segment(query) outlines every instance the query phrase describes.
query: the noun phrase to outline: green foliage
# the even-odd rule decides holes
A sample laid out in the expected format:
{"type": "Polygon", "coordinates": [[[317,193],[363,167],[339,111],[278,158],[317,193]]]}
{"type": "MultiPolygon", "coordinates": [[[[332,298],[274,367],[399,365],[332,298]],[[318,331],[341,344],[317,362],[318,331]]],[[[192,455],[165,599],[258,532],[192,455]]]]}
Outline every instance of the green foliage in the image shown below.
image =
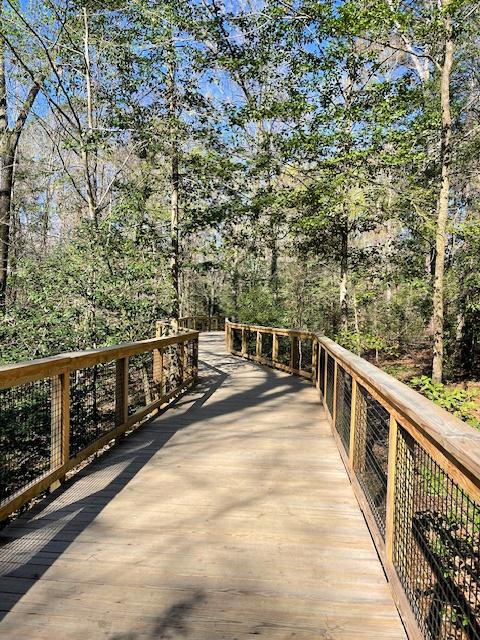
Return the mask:
{"type": "Polygon", "coordinates": [[[409,384],[431,400],[437,404],[474,427],[480,430],[480,421],[474,413],[477,407],[475,400],[477,394],[462,389],[456,388],[451,389],[440,383],[435,383],[427,376],[419,376],[411,379],[409,384]]]}
{"type": "Polygon", "coordinates": [[[347,329],[343,329],[338,333],[337,333],[335,338],[337,342],[347,349],[360,355],[366,351],[377,350],[379,351],[384,350],[386,345],[384,340],[380,336],[362,332],[351,331],[347,329]]]}

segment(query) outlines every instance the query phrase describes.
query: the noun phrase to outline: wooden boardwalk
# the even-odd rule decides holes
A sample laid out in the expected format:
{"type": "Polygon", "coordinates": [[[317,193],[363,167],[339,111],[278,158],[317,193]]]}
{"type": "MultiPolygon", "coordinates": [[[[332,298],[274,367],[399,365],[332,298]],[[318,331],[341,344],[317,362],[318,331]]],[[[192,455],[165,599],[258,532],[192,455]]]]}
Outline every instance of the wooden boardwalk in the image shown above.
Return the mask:
{"type": "Polygon", "coordinates": [[[158,640],[162,639],[237,640],[259,636],[273,640],[402,639],[406,638],[370,537],[315,392],[309,383],[225,354],[222,334],[201,335],[201,384],[161,416],[119,444],[30,512],[0,533],[0,639],[5,640],[158,640]]]}

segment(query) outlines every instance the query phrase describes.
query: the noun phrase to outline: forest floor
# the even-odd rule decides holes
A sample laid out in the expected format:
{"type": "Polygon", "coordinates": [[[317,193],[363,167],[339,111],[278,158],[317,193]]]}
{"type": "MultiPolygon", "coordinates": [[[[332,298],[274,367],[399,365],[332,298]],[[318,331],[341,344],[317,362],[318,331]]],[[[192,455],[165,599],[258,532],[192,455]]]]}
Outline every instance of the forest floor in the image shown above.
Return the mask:
{"type": "MultiPolygon", "coordinates": [[[[431,351],[427,348],[422,348],[400,357],[384,356],[380,356],[377,361],[374,357],[367,357],[368,360],[402,382],[407,383],[414,377],[419,376],[431,376],[431,351]]],[[[472,414],[480,421],[480,380],[462,380],[458,381],[445,382],[445,386],[446,390],[450,390],[461,389],[465,391],[471,396],[471,400],[475,405],[475,409],[472,410],[472,414]]]]}

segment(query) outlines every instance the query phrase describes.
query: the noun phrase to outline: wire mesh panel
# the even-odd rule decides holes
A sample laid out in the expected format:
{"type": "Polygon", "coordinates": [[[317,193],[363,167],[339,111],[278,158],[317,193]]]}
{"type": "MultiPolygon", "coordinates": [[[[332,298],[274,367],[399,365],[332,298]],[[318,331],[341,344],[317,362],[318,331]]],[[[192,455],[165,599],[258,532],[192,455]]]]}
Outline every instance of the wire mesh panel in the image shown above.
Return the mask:
{"type": "Polygon", "coordinates": [[[52,393],[52,381],[48,379],[33,382],[0,391],[0,505],[4,504],[17,493],[29,487],[49,472],[61,465],[61,430],[54,426],[60,424],[61,406],[52,393]]]}
{"type": "Polygon", "coordinates": [[[334,380],[335,362],[333,358],[328,354],[326,354],[327,362],[327,370],[326,393],[326,401],[328,409],[331,415],[333,415],[333,407],[334,385],[334,380]]]}
{"type": "Polygon", "coordinates": [[[130,415],[154,402],[160,398],[161,389],[158,383],[154,378],[153,363],[153,352],[146,352],[129,357],[128,405],[129,415],[130,415]]]}
{"type": "Polygon", "coordinates": [[[367,392],[362,386],[358,384],[355,420],[355,436],[354,469],[360,484],[365,494],[382,536],[385,537],[386,493],[387,489],[388,451],[389,427],[390,417],[388,411],[367,392]]]}
{"type": "Polygon", "coordinates": [[[326,353],[324,348],[320,346],[319,349],[319,385],[321,393],[324,394],[325,390],[325,365],[326,353]]]}
{"type": "Polygon", "coordinates": [[[70,456],[74,457],[83,450],[115,427],[116,362],[110,362],[71,372],[70,383],[71,387],[70,406],[70,456]]]}
{"type": "Polygon", "coordinates": [[[262,358],[267,360],[272,361],[273,353],[273,335],[268,333],[262,333],[262,358]]]}
{"type": "Polygon", "coordinates": [[[310,339],[306,340],[299,340],[299,369],[304,371],[311,372],[312,370],[313,341],[310,339]]]}
{"type": "Polygon", "coordinates": [[[186,371],[184,371],[184,379],[185,381],[194,377],[197,375],[198,357],[198,344],[197,340],[192,340],[186,343],[185,342],[186,365],[186,371]]]}
{"type": "Polygon", "coordinates": [[[289,366],[291,357],[291,340],[289,336],[284,336],[278,335],[278,349],[277,362],[289,366]]]}
{"type": "Polygon", "coordinates": [[[335,424],[336,429],[340,437],[347,454],[349,453],[350,443],[351,406],[352,396],[352,377],[339,365],[337,365],[337,386],[335,424]]]}
{"type": "Polygon", "coordinates": [[[256,343],[257,331],[247,330],[245,332],[246,338],[247,354],[253,356],[256,354],[256,343]]]}
{"type": "Polygon", "coordinates": [[[478,640],[480,636],[480,508],[410,435],[403,428],[399,428],[396,465],[393,561],[418,623],[426,638],[430,640],[478,640]]]}
{"type": "Polygon", "coordinates": [[[163,355],[163,375],[164,393],[167,394],[171,393],[181,386],[181,380],[182,374],[181,361],[180,344],[175,344],[165,347],[163,355]]]}
{"type": "Polygon", "coordinates": [[[242,331],[239,329],[232,329],[232,347],[233,351],[240,352],[241,352],[242,348],[242,331]]]}

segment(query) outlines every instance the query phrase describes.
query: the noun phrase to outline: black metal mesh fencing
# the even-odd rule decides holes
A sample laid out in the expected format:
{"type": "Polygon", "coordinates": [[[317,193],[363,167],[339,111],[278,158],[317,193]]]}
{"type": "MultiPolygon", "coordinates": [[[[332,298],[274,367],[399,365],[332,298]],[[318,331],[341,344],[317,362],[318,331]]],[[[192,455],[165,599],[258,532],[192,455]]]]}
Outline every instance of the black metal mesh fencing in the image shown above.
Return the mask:
{"type": "Polygon", "coordinates": [[[462,489],[403,428],[399,428],[396,466],[393,562],[423,634],[429,640],[478,640],[480,636],[480,507],[462,489]]]}
{"type": "Polygon", "coordinates": [[[102,436],[115,428],[116,368],[115,361],[79,370],[70,373],[70,457],[74,457],[102,436]]]}
{"type": "Polygon", "coordinates": [[[4,504],[17,493],[29,487],[49,472],[61,465],[61,430],[54,425],[60,425],[61,407],[60,401],[57,402],[52,393],[52,381],[47,379],[32,382],[0,391],[0,505],[4,504]]]}
{"type": "Polygon", "coordinates": [[[313,341],[310,339],[306,340],[299,340],[299,369],[308,372],[312,372],[313,341]]]}
{"type": "Polygon", "coordinates": [[[185,344],[186,358],[186,370],[184,373],[184,381],[185,381],[194,377],[197,375],[198,351],[198,342],[195,340],[191,340],[185,344]]]}
{"type": "Polygon", "coordinates": [[[290,365],[291,353],[291,340],[289,336],[284,336],[278,335],[278,351],[277,362],[282,364],[288,366],[290,365]]]}
{"type": "Polygon", "coordinates": [[[351,406],[352,396],[352,377],[339,365],[337,365],[337,384],[335,426],[347,454],[349,453],[350,445],[351,406]]]}
{"type": "Polygon", "coordinates": [[[163,361],[163,380],[165,395],[173,392],[182,384],[182,371],[180,349],[180,345],[174,344],[175,345],[170,345],[164,348],[163,361]]]}
{"type": "Polygon", "coordinates": [[[129,416],[154,402],[160,398],[161,391],[158,380],[154,379],[153,356],[153,351],[134,355],[129,358],[128,406],[129,416]]]}
{"type": "Polygon", "coordinates": [[[241,352],[242,348],[242,331],[239,329],[232,329],[232,347],[233,351],[240,352],[241,352]]]}
{"type": "Polygon", "coordinates": [[[326,393],[326,401],[329,412],[333,417],[333,407],[334,385],[334,380],[335,362],[333,358],[328,354],[326,354],[327,360],[327,370],[326,393]]]}
{"type": "Polygon", "coordinates": [[[262,333],[262,358],[272,362],[273,344],[273,335],[266,333],[262,333]]]}
{"type": "Polygon", "coordinates": [[[257,331],[245,330],[246,338],[246,340],[247,354],[251,356],[255,356],[256,352],[256,345],[257,331]]]}
{"type": "Polygon", "coordinates": [[[319,387],[322,394],[324,394],[325,390],[325,361],[326,353],[324,348],[319,345],[319,365],[318,363],[319,371],[319,387]]]}
{"type": "Polygon", "coordinates": [[[357,389],[355,424],[355,436],[354,469],[360,484],[365,494],[382,536],[385,537],[386,495],[387,489],[388,453],[389,427],[390,417],[388,411],[367,392],[359,383],[357,389]]]}

